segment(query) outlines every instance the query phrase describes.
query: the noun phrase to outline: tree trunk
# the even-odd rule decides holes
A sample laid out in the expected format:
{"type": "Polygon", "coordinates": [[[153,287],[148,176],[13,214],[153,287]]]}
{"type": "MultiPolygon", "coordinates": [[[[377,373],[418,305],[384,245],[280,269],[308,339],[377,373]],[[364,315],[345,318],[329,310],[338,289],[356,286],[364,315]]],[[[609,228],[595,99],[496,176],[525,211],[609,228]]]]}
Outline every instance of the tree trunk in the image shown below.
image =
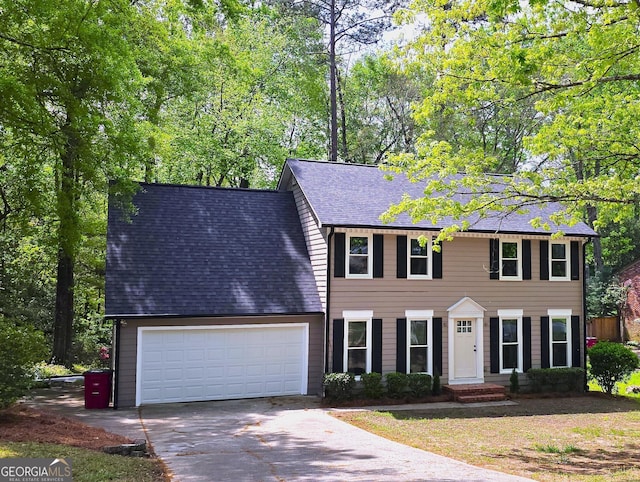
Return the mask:
{"type": "Polygon", "coordinates": [[[329,50],[330,74],[330,161],[337,162],[338,158],[338,136],[337,113],[337,102],[336,93],[337,89],[336,56],[335,46],[336,42],[336,21],[335,0],[331,0],[330,9],[330,27],[329,50]]]}
{"type": "MultiPolygon", "coordinates": [[[[601,241],[600,237],[597,236],[592,239],[594,262],[596,273],[598,275],[602,273],[604,268],[604,264],[602,248],[601,241]]],[[[588,225],[593,229],[598,217],[597,214],[597,208],[594,206],[587,206],[587,217],[588,225]]]]}
{"type": "Polygon", "coordinates": [[[71,352],[73,331],[74,301],[73,287],[74,283],[74,262],[73,257],[68,255],[61,246],[58,252],[57,280],[56,289],[55,320],[53,343],[53,354],[52,358],[55,363],[70,366],[72,362],[71,352]]]}
{"type": "Polygon", "coordinates": [[[65,148],[61,155],[61,166],[56,175],[56,207],[58,219],[58,258],[54,328],[53,351],[52,356],[55,362],[69,366],[72,362],[71,350],[72,344],[74,309],[74,268],[77,245],[80,235],[79,217],[77,211],[77,159],[80,142],[80,136],[76,129],[72,120],[73,116],[68,111],[66,122],[61,131],[65,137],[65,148]]]}
{"type": "Polygon", "coordinates": [[[347,138],[346,113],[346,108],[344,98],[344,86],[343,79],[340,75],[339,70],[336,65],[336,84],[337,94],[340,106],[341,128],[341,143],[342,159],[347,162],[349,158],[347,138]]]}

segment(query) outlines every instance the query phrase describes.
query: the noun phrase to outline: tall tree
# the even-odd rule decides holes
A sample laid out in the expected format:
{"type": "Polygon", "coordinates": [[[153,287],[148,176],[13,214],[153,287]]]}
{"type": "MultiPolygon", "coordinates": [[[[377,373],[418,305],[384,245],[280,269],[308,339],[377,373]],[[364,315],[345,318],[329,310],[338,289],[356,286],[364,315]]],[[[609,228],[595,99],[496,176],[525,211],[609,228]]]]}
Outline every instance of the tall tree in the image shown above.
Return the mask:
{"type": "MultiPolygon", "coordinates": [[[[640,127],[640,43],[636,34],[640,19],[638,2],[563,1],[548,0],[525,2],[514,0],[484,1],[451,1],[429,0],[415,5],[415,10],[406,12],[407,19],[418,13],[428,16],[427,29],[407,52],[406,61],[432,65],[437,76],[434,91],[425,101],[418,115],[431,121],[442,113],[461,112],[470,118],[471,113],[498,110],[519,116],[522,111],[535,122],[522,138],[523,156],[517,167],[517,176],[488,177],[484,174],[500,165],[499,149],[493,153],[480,143],[453,143],[430,132],[422,136],[418,144],[418,154],[395,157],[390,168],[425,182],[425,198],[404,201],[390,210],[390,215],[406,211],[419,218],[428,217],[436,221],[448,215],[463,217],[473,213],[488,216],[523,208],[533,204],[561,201],[565,207],[557,212],[549,228],[557,229],[556,223],[587,218],[595,228],[605,220],[618,221],[632,215],[640,199],[640,184],[637,179],[640,162],[640,150],[637,143],[640,127]],[[468,203],[461,203],[455,195],[461,192],[474,193],[468,203]],[[450,175],[462,171],[466,176],[454,179],[450,175]]],[[[447,231],[465,226],[451,226],[447,231]]]]}
{"type": "MultiPolygon", "coordinates": [[[[0,5],[0,66],[0,126],[13,143],[10,162],[15,166],[22,165],[26,171],[42,171],[49,187],[43,194],[51,192],[54,200],[50,212],[54,221],[57,258],[53,358],[62,363],[70,363],[74,302],[74,276],[83,220],[78,216],[89,192],[106,188],[106,177],[119,178],[130,168],[126,160],[134,159],[138,147],[134,120],[138,102],[137,95],[142,81],[132,49],[127,40],[142,10],[124,0],[97,1],[63,0],[58,1],[3,1],[0,5]]],[[[38,193],[30,193],[30,198],[38,197],[38,193]]]]}

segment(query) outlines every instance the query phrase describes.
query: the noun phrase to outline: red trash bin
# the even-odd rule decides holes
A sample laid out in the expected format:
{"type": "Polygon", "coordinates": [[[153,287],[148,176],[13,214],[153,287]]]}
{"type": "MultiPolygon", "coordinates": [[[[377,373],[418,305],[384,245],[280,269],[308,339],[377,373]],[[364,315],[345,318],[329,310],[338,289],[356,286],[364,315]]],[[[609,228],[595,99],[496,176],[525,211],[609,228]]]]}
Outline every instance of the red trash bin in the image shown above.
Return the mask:
{"type": "Polygon", "coordinates": [[[91,370],[84,373],[84,377],[85,387],[84,391],[85,395],[85,409],[101,409],[108,408],[109,406],[111,391],[111,384],[112,374],[111,370],[91,370]]]}

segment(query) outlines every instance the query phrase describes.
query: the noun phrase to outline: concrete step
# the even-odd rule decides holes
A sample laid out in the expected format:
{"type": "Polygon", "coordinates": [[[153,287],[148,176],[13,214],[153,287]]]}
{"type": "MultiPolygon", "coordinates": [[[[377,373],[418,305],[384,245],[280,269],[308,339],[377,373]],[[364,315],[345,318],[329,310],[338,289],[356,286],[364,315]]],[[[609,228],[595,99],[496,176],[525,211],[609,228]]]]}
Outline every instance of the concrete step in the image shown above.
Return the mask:
{"type": "Polygon", "coordinates": [[[469,395],[463,395],[458,397],[456,401],[460,403],[478,403],[482,402],[503,401],[507,399],[504,393],[501,394],[498,393],[494,394],[469,395]]]}

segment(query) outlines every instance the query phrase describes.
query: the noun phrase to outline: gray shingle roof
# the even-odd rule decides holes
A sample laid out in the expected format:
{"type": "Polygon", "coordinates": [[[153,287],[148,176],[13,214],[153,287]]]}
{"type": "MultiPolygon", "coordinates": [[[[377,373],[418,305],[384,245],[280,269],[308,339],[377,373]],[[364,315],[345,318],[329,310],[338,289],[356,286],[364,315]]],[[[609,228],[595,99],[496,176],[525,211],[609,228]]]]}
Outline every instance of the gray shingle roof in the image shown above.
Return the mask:
{"type": "MultiPolygon", "coordinates": [[[[405,193],[414,198],[423,196],[423,187],[418,183],[412,183],[404,176],[398,175],[391,181],[384,178],[385,174],[377,166],[288,159],[282,175],[287,177],[289,168],[321,223],[328,226],[385,227],[415,229],[439,229],[452,220],[443,220],[440,224],[435,226],[429,221],[413,223],[408,215],[404,214],[398,217],[396,221],[388,224],[381,222],[380,217],[391,205],[399,202],[405,193]]],[[[546,220],[558,209],[558,205],[550,204],[546,206],[530,206],[528,214],[511,214],[472,220],[474,223],[470,231],[533,234],[552,234],[543,228],[534,228],[529,224],[530,220],[539,216],[546,220]]],[[[568,236],[593,236],[597,234],[583,222],[570,227],[564,225],[559,228],[568,236]]]]}
{"type": "Polygon", "coordinates": [[[291,192],[264,191],[142,184],[142,189],[132,198],[138,212],[128,222],[122,218],[121,211],[110,201],[107,242],[106,311],[107,317],[167,315],[187,316],[306,313],[322,312],[321,305],[294,200],[291,192]]]}

